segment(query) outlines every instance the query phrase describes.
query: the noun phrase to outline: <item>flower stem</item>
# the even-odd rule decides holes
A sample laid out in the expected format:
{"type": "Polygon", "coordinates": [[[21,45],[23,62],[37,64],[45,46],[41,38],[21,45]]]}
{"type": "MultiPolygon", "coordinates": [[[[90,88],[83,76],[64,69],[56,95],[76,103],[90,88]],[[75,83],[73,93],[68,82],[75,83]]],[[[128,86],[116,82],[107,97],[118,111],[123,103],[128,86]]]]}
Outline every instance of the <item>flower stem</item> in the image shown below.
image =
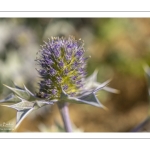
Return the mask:
{"type": "Polygon", "coordinates": [[[71,122],[70,119],[69,114],[68,107],[67,103],[59,102],[58,105],[59,110],[61,114],[61,116],[63,120],[64,125],[66,132],[72,132],[71,122]]]}

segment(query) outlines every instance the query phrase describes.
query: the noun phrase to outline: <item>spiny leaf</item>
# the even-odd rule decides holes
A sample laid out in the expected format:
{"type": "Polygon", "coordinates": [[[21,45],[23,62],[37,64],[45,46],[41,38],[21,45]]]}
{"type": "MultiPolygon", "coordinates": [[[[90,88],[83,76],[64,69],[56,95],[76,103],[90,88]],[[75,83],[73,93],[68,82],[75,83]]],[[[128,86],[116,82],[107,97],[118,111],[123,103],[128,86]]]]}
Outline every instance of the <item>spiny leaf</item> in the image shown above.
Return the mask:
{"type": "Polygon", "coordinates": [[[20,110],[30,109],[33,108],[34,104],[34,103],[26,101],[21,101],[23,102],[20,102],[16,104],[8,106],[6,106],[14,109],[15,109],[19,111],[20,110]]]}
{"type": "Polygon", "coordinates": [[[18,86],[17,84],[16,86],[16,83],[12,81],[15,87],[16,88],[21,90],[25,90],[23,88],[18,86]]]}
{"type": "MultiPolygon", "coordinates": [[[[91,88],[96,88],[100,86],[102,84],[98,82],[97,83],[97,78],[98,70],[96,69],[92,75],[87,78],[86,77],[86,82],[84,83],[86,83],[84,87],[84,89],[88,89],[87,90],[91,88]]],[[[113,93],[118,94],[119,92],[119,90],[112,88],[106,86],[106,87],[103,88],[103,90],[113,93]]]]}
{"type": "Polygon", "coordinates": [[[103,88],[107,85],[108,85],[111,80],[112,79],[108,80],[98,86],[98,87],[93,91],[96,92],[103,88]]]}
{"type": "MultiPolygon", "coordinates": [[[[36,101],[34,100],[39,98],[34,95],[36,94],[33,94],[23,83],[24,88],[17,86],[13,81],[13,83],[15,87],[16,90],[17,88],[20,92],[21,89],[22,92],[26,92],[27,97],[24,98],[30,98],[30,99],[27,100],[32,101],[36,101]],[[32,97],[31,99],[30,96],[32,97]],[[29,97],[28,97],[28,96],[29,96],[29,97]]],[[[15,93],[22,97],[25,95],[22,96],[17,93],[15,93]]]]}
{"type": "Polygon", "coordinates": [[[87,104],[95,106],[104,108],[104,107],[99,101],[96,97],[94,93],[91,93],[87,95],[79,98],[80,101],[87,104]]]}
{"type": "Polygon", "coordinates": [[[119,94],[121,92],[119,90],[109,87],[108,88],[107,86],[102,89],[104,90],[111,93],[119,94]]]}
{"type": "Polygon", "coordinates": [[[31,109],[26,109],[17,111],[17,113],[16,124],[15,129],[18,128],[18,127],[26,116],[32,111],[33,111],[33,108],[29,108],[31,109]]]}
{"type": "Polygon", "coordinates": [[[8,107],[18,110],[30,109],[31,108],[35,105],[34,104],[33,102],[30,102],[18,96],[16,96],[21,102],[11,105],[7,106],[8,107]]]}
{"type": "MultiPolygon", "coordinates": [[[[12,103],[16,103],[22,101],[18,99],[13,93],[7,96],[5,99],[0,100],[0,103],[2,103],[2,106],[3,104],[12,104],[12,103]]],[[[1,105],[1,104],[0,104],[1,105]]]]}
{"type": "MultiPolygon", "coordinates": [[[[102,90],[104,90],[111,93],[119,94],[121,92],[119,90],[106,86],[102,88],[104,89],[102,90]]],[[[94,84],[93,82],[93,87],[95,87],[95,88],[101,85],[99,82],[95,82],[94,84]]]]}
{"type": "Polygon", "coordinates": [[[27,104],[27,101],[23,101],[22,104],[16,105],[11,108],[13,108],[17,110],[17,123],[15,129],[16,129],[27,115],[32,111],[39,108],[44,106],[47,105],[53,104],[53,102],[49,102],[42,100],[44,101],[37,101],[34,103],[28,102],[27,104]],[[20,109],[20,106],[22,105],[27,106],[23,108],[25,109],[20,109]],[[30,105],[27,105],[28,104],[30,105]]]}
{"type": "Polygon", "coordinates": [[[104,107],[99,101],[96,97],[94,92],[91,93],[80,97],[79,98],[73,97],[68,96],[62,89],[61,97],[61,101],[70,102],[79,103],[83,103],[99,107],[103,107],[104,109],[104,107]]]}
{"type": "Polygon", "coordinates": [[[4,84],[4,86],[5,86],[11,90],[19,96],[25,98],[25,99],[29,99],[30,98],[30,94],[26,92],[26,91],[19,88],[13,88],[8,86],[4,84]]]}
{"type": "Polygon", "coordinates": [[[98,71],[97,69],[93,72],[92,76],[91,74],[87,79],[86,77],[86,82],[96,82],[97,81],[97,77],[98,71]]]}
{"type": "Polygon", "coordinates": [[[25,100],[22,99],[22,102],[11,106],[11,108],[13,108],[17,110],[17,122],[16,126],[15,130],[16,129],[27,115],[32,111],[39,108],[44,106],[47,105],[53,104],[53,102],[48,102],[43,100],[34,102],[33,104],[33,102],[29,102],[25,100]]]}
{"type": "Polygon", "coordinates": [[[34,104],[34,108],[36,109],[42,107],[46,105],[52,105],[54,103],[50,101],[46,101],[42,100],[40,101],[36,101],[34,104]]]}
{"type": "Polygon", "coordinates": [[[33,97],[35,97],[35,96],[30,90],[29,91],[25,85],[24,84],[24,88],[27,93],[33,97]]]}

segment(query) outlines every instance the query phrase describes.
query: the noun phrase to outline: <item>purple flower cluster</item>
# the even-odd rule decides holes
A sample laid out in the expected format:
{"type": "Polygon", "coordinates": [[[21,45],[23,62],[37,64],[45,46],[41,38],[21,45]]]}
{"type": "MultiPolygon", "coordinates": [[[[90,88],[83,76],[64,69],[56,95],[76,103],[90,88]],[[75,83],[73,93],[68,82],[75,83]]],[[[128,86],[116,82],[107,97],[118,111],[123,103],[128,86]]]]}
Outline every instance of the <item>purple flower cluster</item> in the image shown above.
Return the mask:
{"type": "Polygon", "coordinates": [[[41,80],[39,84],[40,86],[39,91],[37,94],[38,97],[46,98],[49,100],[56,98],[54,99],[59,99],[61,93],[63,89],[68,95],[73,96],[77,94],[83,86],[85,77],[86,75],[85,69],[86,65],[86,59],[84,56],[84,51],[85,53],[84,46],[83,48],[84,44],[81,40],[75,40],[75,38],[71,36],[67,38],[52,37],[47,43],[46,41],[41,50],[40,51],[40,56],[36,60],[40,66],[40,69],[38,70],[40,77],[41,75],[41,80]]]}

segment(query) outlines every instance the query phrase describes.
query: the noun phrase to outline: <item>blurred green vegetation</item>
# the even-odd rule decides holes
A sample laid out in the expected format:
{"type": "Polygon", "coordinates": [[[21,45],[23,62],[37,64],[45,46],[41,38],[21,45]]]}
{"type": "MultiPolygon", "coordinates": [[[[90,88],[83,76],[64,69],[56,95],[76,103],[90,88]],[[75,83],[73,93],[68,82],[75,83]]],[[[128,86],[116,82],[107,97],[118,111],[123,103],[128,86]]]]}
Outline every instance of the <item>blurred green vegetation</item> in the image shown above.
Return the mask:
{"type": "MultiPolygon", "coordinates": [[[[73,35],[77,38],[80,38],[84,40],[87,54],[91,56],[88,62],[87,71],[89,76],[95,69],[99,69],[98,78],[98,82],[103,82],[108,79],[112,78],[113,79],[109,86],[120,90],[120,94],[116,95],[101,91],[98,95],[100,100],[108,109],[107,111],[97,108],[91,106],[71,104],[70,106],[70,110],[72,121],[79,130],[79,131],[92,132],[125,132],[129,131],[146,117],[148,112],[148,96],[146,79],[145,78],[143,66],[146,64],[150,65],[150,19],[146,18],[6,18],[8,19],[1,18],[0,21],[0,99],[2,99],[11,92],[3,86],[3,84],[12,85],[12,81],[21,86],[24,84],[33,92],[37,91],[38,87],[37,83],[38,79],[38,75],[35,68],[37,67],[35,63],[36,54],[39,50],[41,45],[51,36],[64,36],[73,35]]],[[[41,131],[39,132],[48,131],[59,131],[56,124],[56,119],[61,125],[61,120],[58,111],[56,107],[50,108],[48,107],[47,109],[43,108],[39,111],[32,114],[25,120],[17,131],[25,132],[26,131],[41,131]],[[50,128],[45,130],[46,126],[50,128]],[[44,126],[43,130],[40,128],[44,126]],[[55,126],[52,130],[51,128],[55,126]]],[[[7,122],[15,117],[15,111],[1,106],[0,109],[0,123],[7,122]]]]}

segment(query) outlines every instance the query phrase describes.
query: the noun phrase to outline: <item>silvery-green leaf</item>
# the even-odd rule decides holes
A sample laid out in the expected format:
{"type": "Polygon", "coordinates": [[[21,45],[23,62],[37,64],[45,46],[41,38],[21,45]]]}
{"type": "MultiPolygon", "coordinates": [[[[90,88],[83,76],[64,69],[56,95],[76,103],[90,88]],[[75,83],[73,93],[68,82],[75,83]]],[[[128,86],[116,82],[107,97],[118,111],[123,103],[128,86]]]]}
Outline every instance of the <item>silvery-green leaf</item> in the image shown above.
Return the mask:
{"type": "MultiPolygon", "coordinates": [[[[120,91],[116,89],[106,86],[102,88],[104,89],[102,90],[109,91],[107,92],[118,94],[120,91]]],[[[94,82],[96,83],[93,83],[93,87],[97,88],[97,87],[101,85],[102,84],[98,82],[94,82]]]]}
{"type": "Polygon", "coordinates": [[[60,95],[60,100],[63,100],[67,98],[68,96],[68,95],[62,88],[61,97],[60,95]]]}
{"type": "Polygon", "coordinates": [[[69,96],[62,88],[61,96],[60,97],[60,101],[69,102],[81,103],[79,99],[75,97],[69,97],[69,96]]]}
{"type": "MultiPolygon", "coordinates": [[[[61,96],[60,97],[60,101],[69,102],[73,102],[78,103],[78,98],[74,97],[70,97],[62,88],[61,96]]],[[[79,101],[79,103],[80,103],[80,102],[79,101]]]]}
{"type": "Polygon", "coordinates": [[[17,128],[26,116],[32,111],[39,108],[40,107],[50,104],[52,104],[52,102],[49,102],[49,103],[45,101],[40,101],[42,102],[38,101],[34,103],[33,103],[26,101],[22,101],[22,102],[11,106],[11,108],[13,108],[17,110],[17,121],[16,128],[17,128]]]}
{"type": "Polygon", "coordinates": [[[98,99],[96,98],[95,93],[91,93],[87,95],[79,98],[80,101],[87,104],[95,106],[104,108],[104,106],[100,103],[98,99]]]}
{"type": "Polygon", "coordinates": [[[21,87],[20,87],[13,82],[13,83],[15,87],[16,88],[21,90],[25,90],[21,87]]]}
{"type": "Polygon", "coordinates": [[[104,82],[105,83],[97,84],[96,86],[89,89],[87,89],[81,92],[80,95],[84,95],[88,93],[96,92],[102,89],[105,89],[103,88],[107,86],[106,85],[111,81],[111,79],[104,82]]]}
{"type": "Polygon", "coordinates": [[[8,107],[15,109],[19,111],[20,110],[30,109],[33,108],[34,104],[34,103],[26,101],[21,101],[23,102],[20,102],[16,104],[7,106],[8,107]]]}
{"type": "Polygon", "coordinates": [[[111,80],[107,80],[107,81],[101,84],[95,89],[89,92],[90,91],[85,92],[84,94],[77,98],[76,97],[72,97],[68,96],[66,92],[62,89],[62,91],[60,99],[62,101],[71,102],[80,103],[84,103],[95,106],[99,107],[103,107],[104,109],[104,106],[100,103],[98,99],[96,98],[95,93],[100,90],[107,85],[110,81],[111,80]]]}
{"type": "Polygon", "coordinates": [[[33,109],[34,108],[29,108],[31,109],[26,109],[17,111],[16,125],[15,129],[18,127],[23,120],[33,109]]]}
{"type": "Polygon", "coordinates": [[[27,93],[33,97],[35,97],[35,95],[24,85],[23,84],[24,88],[24,89],[18,86],[14,83],[13,83],[15,87],[16,88],[20,90],[26,91],[27,93]]]}
{"type": "Polygon", "coordinates": [[[53,104],[53,102],[41,100],[42,101],[37,101],[34,103],[33,103],[26,101],[21,101],[23,102],[18,105],[13,105],[12,109],[13,108],[15,109],[18,110],[17,113],[17,123],[16,128],[17,128],[26,116],[32,111],[41,107],[46,106],[44,105],[49,105],[53,104]],[[23,106],[24,109],[20,109],[23,108],[19,106],[23,106]]]}
{"type": "Polygon", "coordinates": [[[95,92],[99,91],[100,90],[106,86],[107,85],[108,85],[111,80],[112,79],[108,80],[98,86],[94,91],[95,92]]]}
{"type": "MultiPolygon", "coordinates": [[[[14,94],[11,94],[7,96],[5,99],[0,100],[0,103],[2,103],[2,106],[3,104],[12,104],[12,103],[16,103],[22,101],[18,99],[19,98],[14,95],[14,94]]],[[[1,105],[1,104],[0,104],[1,105]]]]}
{"type": "Polygon", "coordinates": [[[94,89],[94,87],[88,90],[88,89],[81,92],[78,97],[89,94],[89,93],[96,92],[100,90],[105,88],[107,84],[110,84],[108,83],[112,80],[111,79],[104,82],[105,83],[97,84],[97,87],[96,85],[94,89]]]}
{"type": "Polygon", "coordinates": [[[97,80],[97,78],[98,70],[95,70],[92,75],[91,75],[85,79],[85,83],[84,88],[86,90],[88,90],[93,87],[93,85],[97,80]]]}
{"type": "Polygon", "coordinates": [[[62,90],[61,97],[60,96],[60,101],[62,101],[72,103],[83,103],[80,101],[81,100],[75,97],[70,97],[69,94],[68,96],[64,90],[62,90]]]}
{"type": "Polygon", "coordinates": [[[42,100],[40,101],[36,101],[34,104],[34,108],[36,109],[42,107],[46,105],[52,105],[54,103],[50,101],[46,101],[42,100]]]}
{"type": "Polygon", "coordinates": [[[24,90],[17,88],[13,88],[6,85],[3,86],[5,86],[11,90],[19,96],[25,98],[25,99],[29,99],[30,95],[29,93],[28,93],[24,90]]]}
{"type": "Polygon", "coordinates": [[[36,96],[31,92],[31,91],[27,89],[27,88],[24,84],[24,88],[28,94],[34,97],[36,96]]]}
{"type": "Polygon", "coordinates": [[[102,89],[104,90],[111,93],[118,94],[120,93],[120,91],[116,89],[109,87],[107,87],[107,86],[102,89]]]}
{"type": "MultiPolygon", "coordinates": [[[[98,70],[95,70],[92,75],[87,78],[86,77],[86,82],[84,83],[86,83],[84,87],[85,90],[89,90],[91,88],[96,88],[102,84],[98,82],[97,83],[97,78],[98,70]]],[[[103,88],[103,90],[113,93],[114,93],[118,94],[119,92],[119,90],[112,88],[106,86],[106,87],[103,88]]]]}
{"type": "Polygon", "coordinates": [[[86,78],[86,82],[96,82],[97,81],[97,77],[98,71],[97,68],[93,73],[93,74],[86,78]]]}
{"type": "Polygon", "coordinates": [[[96,97],[94,92],[91,93],[80,97],[79,98],[73,97],[68,96],[62,89],[61,97],[61,101],[68,102],[79,103],[83,103],[99,107],[104,107],[99,101],[96,97]]]}

